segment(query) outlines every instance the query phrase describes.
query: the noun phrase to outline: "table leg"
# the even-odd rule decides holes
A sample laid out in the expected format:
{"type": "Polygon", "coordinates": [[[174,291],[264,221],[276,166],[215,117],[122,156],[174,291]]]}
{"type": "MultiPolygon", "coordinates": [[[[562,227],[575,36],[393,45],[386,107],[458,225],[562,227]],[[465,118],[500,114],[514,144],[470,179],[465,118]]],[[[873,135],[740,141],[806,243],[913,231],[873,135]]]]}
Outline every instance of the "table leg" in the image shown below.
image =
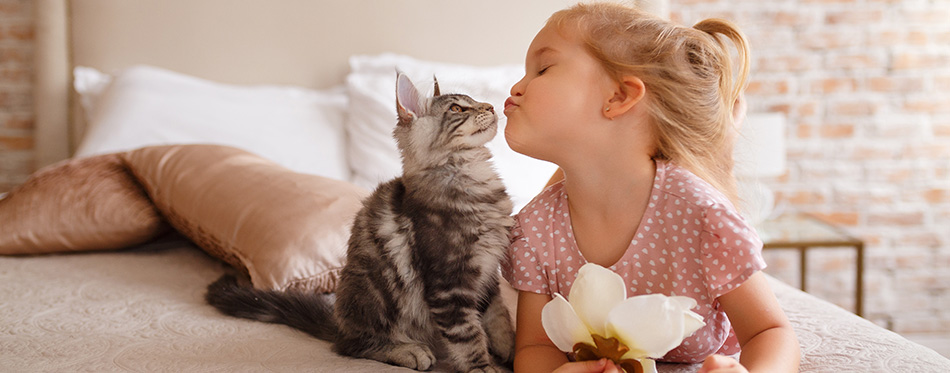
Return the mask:
{"type": "Polygon", "coordinates": [[[799,247],[800,261],[800,289],[803,291],[807,291],[807,247],[799,247]]]}
{"type": "Polygon", "coordinates": [[[855,286],[856,290],[855,299],[855,304],[856,314],[861,317],[863,317],[863,302],[864,286],[863,282],[864,262],[864,247],[863,243],[858,243],[856,246],[857,251],[856,256],[856,282],[855,286]]]}

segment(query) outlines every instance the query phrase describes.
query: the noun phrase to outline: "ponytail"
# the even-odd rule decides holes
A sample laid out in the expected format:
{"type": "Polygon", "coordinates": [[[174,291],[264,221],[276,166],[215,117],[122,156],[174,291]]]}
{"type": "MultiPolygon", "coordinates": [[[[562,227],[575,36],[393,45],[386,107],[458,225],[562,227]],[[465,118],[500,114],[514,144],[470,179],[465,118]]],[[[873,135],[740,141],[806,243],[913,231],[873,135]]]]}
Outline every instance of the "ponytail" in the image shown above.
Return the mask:
{"type": "Polygon", "coordinates": [[[717,51],[720,55],[715,58],[720,69],[720,90],[729,113],[733,113],[733,106],[746,87],[750,70],[750,49],[746,38],[736,25],[726,19],[710,18],[696,23],[693,28],[710,36],[717,46],[717,51]],[[738,66],[737,75],[733,78],[733,67],[728,48],[717,35],[721,35],[732,41],[736,49],[738,66]]]}

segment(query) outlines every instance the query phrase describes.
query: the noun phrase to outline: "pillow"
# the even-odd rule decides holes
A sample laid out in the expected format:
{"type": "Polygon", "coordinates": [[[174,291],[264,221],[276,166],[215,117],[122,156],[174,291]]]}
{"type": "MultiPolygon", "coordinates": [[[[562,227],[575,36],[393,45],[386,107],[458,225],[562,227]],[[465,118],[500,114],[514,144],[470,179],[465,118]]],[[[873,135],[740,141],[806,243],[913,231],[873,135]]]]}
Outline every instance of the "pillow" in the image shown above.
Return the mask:
{"type": "Polygon", "coordinates": [[[136,66],[121,71],[113,77],[87,67],[76,67],[74,85],[87,115],[88,126],[75,156],[85,156],[123,151],[151,145],[209,143],[234,146],[252,152],[298,172],[309,173],[347,181],[350,174],[345,158],[343,120],[346,104],[346,94],[342,88],[320,91],[294,87],[225,85],[149,66],[136,66]]]}
{"type": "MultiPolygon", "coordinates": [[[[442,92],[467,94],[478,100],[491,103],[500,114],[512,86],[523,76],[523,67],[516,65],[482,67],[422,61],[410,57],[392,54],[373,56],[352,56],[349,61],[351,71],[346,80],[346,86],[350,97],[346,128],[348,135],[348,147],[350,167],[353,174],[353,182],[364,187],[373,188],[381,181],[387,180],[401,173],[400,158],[392,132],[396,122],[395,101],[395,72],[397,68],[406,73],[419,87],[421,91],[432,94],[433,75],[437,76],[442,92]]],[[[499,116],[499,134],[487,145],[494,155],[494,164],[505,184],[517,211],[541,191],[556,169],[555,165],[519,154],[509,148],[503,135],[506,119],[503,114],[499,116]]]]}
{"type": "Polygon", "coordinates": [[[68,251],[105,250],[121,248],[141,243],[155,237],[167,229],[161,217],[141,187],[127,170],[118,154],[109,154],[80,159],[72,159],[48,166],[32,174],[26,182],[13,190],[0,201],[0,254],[39,254],[68,251]]]}
{"type": "Polygon", "coordinates": [[[344,181],[294,172],[256,155],[233,147],[213,145],[175,145],[142,148],[128,152],[123,157],[154,203],[171,225],[210,254],[246,272],[255,288],[279,290],[296,289],[326,292],[333,291],[345,261],[346,246],[353,217],[361,207],[361,200],[369,194],[366,190],[344,181]]]}

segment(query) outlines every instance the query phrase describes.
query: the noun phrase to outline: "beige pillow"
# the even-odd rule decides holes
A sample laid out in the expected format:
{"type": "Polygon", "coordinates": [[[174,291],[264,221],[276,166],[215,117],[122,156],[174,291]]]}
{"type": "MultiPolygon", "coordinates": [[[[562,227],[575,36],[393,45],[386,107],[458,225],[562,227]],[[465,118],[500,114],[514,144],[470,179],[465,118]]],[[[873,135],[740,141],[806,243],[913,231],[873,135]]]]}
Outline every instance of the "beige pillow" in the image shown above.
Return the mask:
{"type": "Polygon", "coordinates": [[[328,292],[335,289],[339,273],[345,261],[346,246],[352,221],[368,191],[349,183],[313,175],[296,173],[251,153],[231,147],[215,145],[174,145],[142,148],[125,153],[124,158],[157,207],[174,227],[212,255],[247,273],[255,287],[274,290],[299,289],[328,292]]]}
{"type": "Polygon", "coordinates": [[[99,156],[67,160],[41,169],[0,201],[0,254],[39,254],[68,251],[103,250],[122,248],[144,242],[165,231],[167,227],[141,187],[127,170],[118,154],[108,154],[99,156]]]}

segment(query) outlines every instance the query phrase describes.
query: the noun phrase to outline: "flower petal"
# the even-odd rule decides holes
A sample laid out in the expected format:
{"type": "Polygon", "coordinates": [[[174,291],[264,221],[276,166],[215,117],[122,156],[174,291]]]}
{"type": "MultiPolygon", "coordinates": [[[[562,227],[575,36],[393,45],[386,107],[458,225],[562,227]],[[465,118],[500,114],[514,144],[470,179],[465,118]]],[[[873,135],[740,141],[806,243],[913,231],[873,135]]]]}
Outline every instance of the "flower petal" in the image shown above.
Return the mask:
{"type": "Polygon", "coordinates": [[[668,296],[669,300],[675,303],[680,308],[685,310],[689,310],[697,306],[697,301],[691,297],[683,296],[668,296]]]}
{"type": "Polygon", "coordinates": [[[684,339],[688,337],[704,326],[706,326],[702,316],[692,311],[686,311],[684,314],[684,327],[683,334],[682,338],[684,339]]]}
{"type": "Polygon", "coordinates": [[[632,350],[624,357],[639,358],[648,357],[656,359],[661,357],[681,343],[683,339],[695,330],[685,333],[687,324],[692,328],[698,324],[701,328],[704,324],[701,319],[697,320],[692,316],[687,316],[688,309],[684,309],[685,303],[660,294],[648,294],[629,298],[611,310],[608,320],[608,337],[615,337],[632,350]]]}
{"type": "Polygon", "coordinates": [[[569,302],[559,294],[555,293],[555,297],[543,307],[541,315],[542,326],[550,339],[561,351],[568,352],[573,351],[573,346],[579,342],[586,343],[594,347],[594,342],[588,329],[577,315],[569,302]]]}
{"type": "Polygon", "coordinates": [[[644,359],[638,359],[643,369],[643,373],[658,373],[655,360],[647,358],[642,358],[644,359]]]}
{"type": "Polygon", "coordinates": [[[701,328],[705,325],[702,316],[690,310],[697,306],[697,301],[693,298],[682,296],[673,296],[669,298],[676,303],[684,313],[684,332],[683,337],[684,339],[692,334],[697,330],[701,328]]]}
{"type": "Polygon", "coordinates": [[[569,295],[569,300],[576,313],[587,326],[591,332],[605,337],[608,312],[626,298],[626,287],[623,280],[619,275],[608,269],[593,263],[587,263],[580,268],[569,295]]]}

